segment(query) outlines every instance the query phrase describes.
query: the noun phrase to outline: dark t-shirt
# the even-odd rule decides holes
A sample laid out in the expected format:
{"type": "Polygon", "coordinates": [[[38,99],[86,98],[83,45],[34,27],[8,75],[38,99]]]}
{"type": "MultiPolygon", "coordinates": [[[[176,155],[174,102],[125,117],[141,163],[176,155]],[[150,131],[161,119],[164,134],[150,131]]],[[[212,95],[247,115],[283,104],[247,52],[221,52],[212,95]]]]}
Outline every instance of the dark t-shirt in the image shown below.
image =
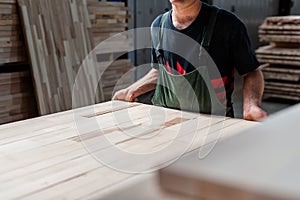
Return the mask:
{"type": "MultiPolygon", "coordinates": [[[[217,96],[223,102],[227,101],[228,107],[231,103],[231,97],[234,87],[234,67],[241,76],[258,68],[259,64],[252,49],[245,25],[241,21],[237,16],[227,11],[220,9],[216,22],[210,45],[207,51],[216,66],[216,67],[208,71],[217,96]]],[[[207,26],[213,7],[210,5],[203,3],[200,13],[192,24],[184,30],[178,30],[173,24],[171,14],[172,10],[168,12],[168,14],[165,20],[164,26],[168,31],[163,33],[162,45],[162,49],[169,49],[162,52],[162,60],[164,65],[170,73],[177,75],[178,74],[184,74],[192,71],[197,67],[190,63],[194,63],[201,64],[201,61],[194,61],[199,59],[200,48],[198,48],[201,43],[205,29],[207,26]],[[198,42],[194,45],[184,41],[181,36],[172,36],[169,30],[181,33],[189,37],[198,42]],[[171,47],[163,48],[165,44],[173,46],[171,47]],[[181,53],[179,55],[173,52],[181,53]]],[[[153,50],[152,51],[152,67],[157,68],[157,55],[155,49],[157,45],[159,32],[155,31],[152,31],[153,50]]],[[[152,27],[159,27],[162,16],[161,15],[156,18],[152,24],[152,27]]]]}

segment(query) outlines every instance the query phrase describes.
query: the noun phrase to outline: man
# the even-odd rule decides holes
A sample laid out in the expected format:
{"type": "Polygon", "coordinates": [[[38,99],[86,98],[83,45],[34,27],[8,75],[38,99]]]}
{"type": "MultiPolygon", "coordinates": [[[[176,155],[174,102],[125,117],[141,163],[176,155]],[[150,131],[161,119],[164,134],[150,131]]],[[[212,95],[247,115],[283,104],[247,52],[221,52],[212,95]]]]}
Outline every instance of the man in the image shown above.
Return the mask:
{"type": "MultiPolygon", "coordinates": [[[[215,93],[210,102],[219,100],[218,105],[226,104],[227,110],[227,116],[233,117],[231,100],[231,96],[233,91],[234,73],[234,67],[244,79],[243,92],[243,101],[244,119],[257,121],[263,119],[268,115],[260,107],[264,84],[262,72],[258,69],[259,64],[254,55],[244,24],[234,15],[226,11],[201,2],[200,0],[169,0],[172,5],[172,10],[166,14],[158,16],[152,24],[152,27],[164,28],[179,32],[188,36],[195,40],[200,44],[206,43],[208,44],[205,48],[217,66],[219,73],[208,71],[211,83],[207,85],[207,80],[200,75],[195,78],[186,78],[196,92],[200,112],[208,113],[213,106],[212,103],[208,104],[209,100],[205,97],[207,92],[211,97],[212,95],[210,88],[214,88],[215,93]],[[217,87],[222,79],[223,90],[217,87]],[[190,82],[192,79],[201,80],[196,83],[190,82]],[[215,75],[220,74],[221,78],[215,75]],[[199,84],[201,89],[197,88],[199,84]]],[[[113,98],[115,100],[123,100],[131,102],[137,97],[151,90],[156,89],[153,101],[154,104],[173,108],[181,109],[182,101],[173,105],[173,92],[174,97],[187,94],[182,88],[181,91],[168,91],[159,85],[167,79],[167,84],[175,87],[180,87],[172,77],[189,75],[198,69],[186,60],[188,60],[168,51],[164,51],[159,53],[158,49],[153,49],[152,56],[152,64],[153,68],[142,78],[127,88],[116,92],[113,98]],[[157,63],[165,67],[157,67],[157,63]]],[[[195,56],[198,54],[197,50],[191,50],[192,54],[188,53],[187,56],[195,56]]],[[[154,47],[161,42],[160,39],[151,38],[157,42],[154,42],[154,47]]],[[[166,40],[166,36],[162,35],[162,40],[166,40]]],[[[189,101],[184,101],[184,104],[189,104],[190,98],[189,101]]]]}

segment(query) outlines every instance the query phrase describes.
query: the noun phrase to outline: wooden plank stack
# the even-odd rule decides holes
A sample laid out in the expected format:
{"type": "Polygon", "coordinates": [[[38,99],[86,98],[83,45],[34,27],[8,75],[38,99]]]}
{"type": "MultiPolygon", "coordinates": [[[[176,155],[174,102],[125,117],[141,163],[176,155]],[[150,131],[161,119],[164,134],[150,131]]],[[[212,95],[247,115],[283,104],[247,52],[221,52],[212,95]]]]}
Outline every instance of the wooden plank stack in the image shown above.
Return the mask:
{"type": "Polygon", "coordinates": [[[272,97],[300,101],[300,16],[286,16],[284,17],[270,17],[266,19],[259,29],[259,36],[261,41],[267,42],[271,43],[269,45],[262,47],[256,50],[258,60],[263,63],[269,63],[262,69],[265,77],[265,98],[272,97]]]}
{"type": "Polygon", "coordinates": [[[103,90],[104,98],[106,101],[111,100],[112,96],[115,92],[128,86],[133,83],[133,70],[131,62],[129,59],[119,59],[108,65],[107,62],[99,62],[98,65],[100,69],[100,73],[101,72],[103,72],[102,77],[102,86],[103,90]],[[101,71],[101,69],[106,69],[103,71],[101,71]]]}
{"type": "MultiPolygon", "coordinates": [[[[87,0],[87,4],[90,18],[91,22],[93,39],[94,39],[94,44],[97,45],[101,42],[110,37],[121,32],[125,31],[128,26],[126,20],[130,18],[127,13],[129,9],[123,2],[100,2],[97,0],[87,0]]],[[[121,44],[128,45],[130,42],[125,40],[115,41],[121,44]]]]}
{"type": "Polygon", "coordinates": [[[95,51],[97,51],[97,48],[101,49],[105,48],[106,53],[98,53],[97,56],[100,68],[99,70],[103,73],[101,77],[104,96],[104,100],[110,100],[114,91],[124,88],[131,84],[133,81],[132,65],[129,59],[126,58],[127,51],[122,51],[130,48],[130,44],[132,44],[129,38],[123,37],[116,37],[112,40],[106,40],[115,35],[125,31],[128,26],[127,19],[131,18],[128,14],[129,7],[128,9],[123,2],[100,2],[97,0],[87,0],[87,4],[90,18],[91,22],[92,31],[92,35],[94,42],[95,51]],[[113,63],[107,66],[105,63],[110,61],[114,61],[113,63]]]}
{"type": "Polygon", "coordinates": [[[0,0],[0,63],[22,62],[26,61],[26,51],[24,47],[24,43],[21,26],[17,10],[17,5],[16,0],[0,0]]]}
{"type": "Polygon", "coordinates": [[[31,76],[27,62],[27,58],[22,28],[20,23],[16,0],[0,0],[0,124],[2,124],[25,119],[36,116],[36,105],[31,76]]]}
{"type": "Polygon", "coordinates": [[[269,42],[284,43],[299,43],[300,41],[300,16],[285,16],[281,17],[270,17],[266,18],[264,22],[259,28],[259,34],[260,40],[269,42]]]}
{"type": "MultiPolygon", "coordinates": [[[[92,49],[93,44],[91,38],[90,22],[87,8],[84,0],[19,0],[20,7],[23,25],[25,29],[26,38],[34,79],[39,111],[41,115],[67,110],[73,108],[72,101],[72,94],[77,74],[83,62],[92,49]]],[[[94,95],[94,91],[87,89],[82,96],[80,106],[88,105],[98,102],[103,100],[101,85],[99,91],[99,95],[94,95]],[[85,98],[88,97],[96,97],[93,99],[85,98]]],[[[82,85],[86,85],[90,84],[90,80],[94,80],[96,74],[95,70],[94,63],[90,61],[89,66],[89,71],[84,78],[82,85]]]]}
{"type": "Polygon", "coordinates": [[[27,65],[27,71],[25,66],[23,70],[18,70],[14,72],[1,72],[0,75],[0,124],[2,124],[20,120],[26,119],[37,115],[36,104],[33,88],[31,76],[27,65]]]}

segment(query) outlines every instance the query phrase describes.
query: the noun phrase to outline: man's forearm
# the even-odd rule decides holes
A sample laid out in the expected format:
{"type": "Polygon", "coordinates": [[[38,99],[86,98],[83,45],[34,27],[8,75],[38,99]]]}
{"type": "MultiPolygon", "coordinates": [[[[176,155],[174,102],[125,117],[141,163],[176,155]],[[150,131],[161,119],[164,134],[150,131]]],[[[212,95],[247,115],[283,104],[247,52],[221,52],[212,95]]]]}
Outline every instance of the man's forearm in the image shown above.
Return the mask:
{"type": "Polygon", "coordinates": [[[244,77],[243,98],[244,96],[244,107],[250,105],[255,105],[260,106],[264,88],[264,82],[262,73],[260,70],[256,70],[256,71],[251,72],[244,77]]]}
{"type": "Polygon", "coordinates": [[[128,90],[134,95],[134,99],[135,98],[140,95],[152,90],[156,88],[157,81],[158,77],[158,70],[154,69],[151,69],[146,75],[130,86],[129,85],[128,90]]]}
{"type": "Polygon", "coordinates": [[[144,77],[140,79],[136,82],[127,88],[124,89],[116,92],[113,97],[112,99],[115,100],[122,100],[131,102],[134,101],[135,98],[145,93],[154,89],[155,89],[157,83],[158,75],[158,70],[154,69],[151,69],[144,77]]]}
{"type": "Polygon", "coordinates": [[[254,71],[249,73],[244,77],[243,98],[244,118],[248,120],[260,120],[266,117],[268,115],[260,108],[264,87],[264,81],[262,72],[260,70],[256,70],[254,71]]]}

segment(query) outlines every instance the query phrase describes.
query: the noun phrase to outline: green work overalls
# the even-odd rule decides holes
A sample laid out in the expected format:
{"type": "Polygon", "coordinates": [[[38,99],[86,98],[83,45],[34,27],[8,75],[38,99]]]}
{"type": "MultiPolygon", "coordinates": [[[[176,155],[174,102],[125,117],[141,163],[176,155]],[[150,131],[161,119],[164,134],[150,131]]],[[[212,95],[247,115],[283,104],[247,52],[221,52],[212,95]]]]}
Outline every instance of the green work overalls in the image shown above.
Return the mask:
{"type": "MultiPolygon", "coordinates": [[[[208,66],[200,66],[191,72],[181,75],[174,75],[168,72],[165,67],[162,60],[161,54],[157,55],[159,63],[159,74],[156,89],[152,101],[154,105],[177,109],[187,111],[226,116],[226,108],[219,100],[216,95],[209,76],[208,71],[208,66]]],[[[219,10],[218,8],[214,7],[213,11],[209,20],[209,22],[205,30],[201,45],[201,48],[205,47],[207,50],[209,47],[219,10]]],[[[156,50],[159,51],[161,48],[161,43],[163,35],[163,27],[167,14],[166,12],[162,17],[159,27],[160,29],[158,45],[156,50]]]]}

